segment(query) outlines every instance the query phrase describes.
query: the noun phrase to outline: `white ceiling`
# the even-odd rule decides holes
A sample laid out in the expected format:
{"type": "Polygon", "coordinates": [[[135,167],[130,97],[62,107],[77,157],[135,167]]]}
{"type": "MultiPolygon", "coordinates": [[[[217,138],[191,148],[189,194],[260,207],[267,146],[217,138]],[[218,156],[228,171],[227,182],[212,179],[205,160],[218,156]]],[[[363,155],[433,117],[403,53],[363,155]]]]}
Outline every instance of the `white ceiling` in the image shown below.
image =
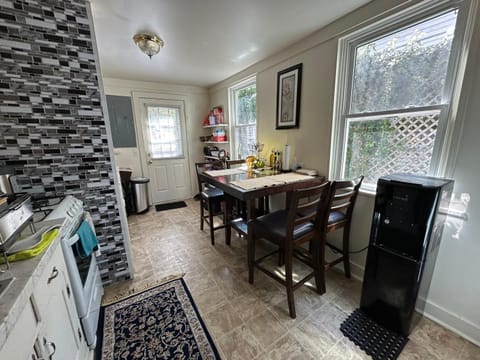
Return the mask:
{"type": "Polygon", "coordinates": [[[368,2],[368,0],[170,0],[91,0],[96,37],[103,76],[107,77],[146,81],[156,81],[205,86],[212,85],[283,49],[354,9],[368,2]],[[150,59],[137,48],[132,39],[133,35],[142,31],[154,32],[166,42],[159,54],[150,59]]]}

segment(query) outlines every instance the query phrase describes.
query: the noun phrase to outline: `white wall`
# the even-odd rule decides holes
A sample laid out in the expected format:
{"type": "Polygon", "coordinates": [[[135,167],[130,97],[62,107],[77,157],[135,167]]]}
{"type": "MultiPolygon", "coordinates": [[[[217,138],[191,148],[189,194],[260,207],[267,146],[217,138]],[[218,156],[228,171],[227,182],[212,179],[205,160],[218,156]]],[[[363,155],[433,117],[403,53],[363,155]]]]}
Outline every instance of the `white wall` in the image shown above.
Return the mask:
{"type": "MultiPolygon", "coordinates": [[[[189,162],[191,189],[191,196],[197,193],[197,182],[194,163],[203,160],[203,146],[199,139],[199,135],[203,133],[202,124],[205,117],[209,109],[209,99],[207,89],[200,87],[179,85],[163,83],[144,82],[109,78],[104,78],[103,81],[106,95],[131,96],[133,92],[146,92],[158,95],[162,94],[177,95],[188,98],[185,106],[186,114],[186,128],[189,158],[189,162]]],[[[137,148],[114,148],[115,162],[119,168],[127,168],[132,170],[132,176],[143,176],[139,151],[142,145],[139,141],[138,131],[139,127],[139,120],[135,118],[135,111],[134,118],[137,135],[137,148]]]]}
{"type": "MultiPolygon", "coordinates": [[[[267,155],[272,147],[281,148],[287,141],[292,147],[292,154],[307,168],[317,169],[320,174],[328,175],[330,156],[330,142],[335,82],[337,47],[338,38],[371,22],[394,13],[418,1],[395,1],[379,0],[374,1],[336,21],[279,54],[266,59],[210,88],[211,107],[220,102],[227,103],[228,87],[250,75],[257,74],[257,102],[258,140],[264,144],[267,155]],[[275,130],[277,72],[297,63],[303,63],[300,125],[299,129],[275,130]]],[[[477,278],[480,273],[480,240],[474,235],[480,233],[480,224],[474,220],[479,217],[480,191],[476,185],[480,174],[477,157],[480,152],[480,144],[475,135],[480,133],[480,124],[476,118],[480,111],[479,101],[467,103],[468,98],[480,98],[480,72],[477,59],[471,52],[469,61],[468,80],[477,79],[475,86],[468,92],[468,82],[465,83],[460,106],[469,109],[463,114],[465,127],[458,155],[457,165],[454,175],[456,181],[455,192],[468,192],[472,198],[469,215],[458,241],[452,241],[449,231],[445,232],[427,301],[426,314],[480,345],[480,283],[477,278]]],[[[351,249],[356,250],[368,245],[374,197],[367,194],[360,194],[355,210],[351,234],[351,249]]],[[[353,254],[351,258],[353,275],[362,279],[366,252],[359,254],[353,254]]],[[[478,48],[480,30],[478,24],[474,44],[478,48]]]]}
{"type": "Polygon", "coordinates": [[[480,123],[478,119],[480,112],[480,42],[480,9],[479,9],[470,51],[460,103],[458,121],[463,122],[463,128],[460,140],[453,173],[453,178],[455,182],[454,192],[458,195],[464,193],[469,194],[471,198],[467,208],[467,219],[463,221],[455,218],[448,219],[436,265],[425,311],[448,327],[459,330],[480,346],[480,238],[480,189],[478,185],[480,177],[480,163],[478,157],[480,153],[480,123]]]}

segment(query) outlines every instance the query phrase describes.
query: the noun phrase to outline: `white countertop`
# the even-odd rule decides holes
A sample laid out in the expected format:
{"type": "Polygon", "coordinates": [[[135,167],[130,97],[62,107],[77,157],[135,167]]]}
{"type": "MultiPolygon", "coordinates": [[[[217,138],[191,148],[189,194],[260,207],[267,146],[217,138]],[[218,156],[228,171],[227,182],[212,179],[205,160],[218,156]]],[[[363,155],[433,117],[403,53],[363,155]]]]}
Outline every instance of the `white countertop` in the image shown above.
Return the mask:
{"type": "MultiPolygon", "coordinates": [[[[32,294],[40,276],[51,258],[55,250],[60,243],[61,236],[58,236],[46,250],[41,254],[30,259],[10,263],[10,269],[4,273],[0,273],[0,280],[13,276],[14,280],[10,283],[8,287],[0,296],[0,349],[2,348],[19,317],[21,313],[27,304],[32,294]]],[[[2,269],[6,268],[6,264],[1,264],[0,266],[2,269]]]]}

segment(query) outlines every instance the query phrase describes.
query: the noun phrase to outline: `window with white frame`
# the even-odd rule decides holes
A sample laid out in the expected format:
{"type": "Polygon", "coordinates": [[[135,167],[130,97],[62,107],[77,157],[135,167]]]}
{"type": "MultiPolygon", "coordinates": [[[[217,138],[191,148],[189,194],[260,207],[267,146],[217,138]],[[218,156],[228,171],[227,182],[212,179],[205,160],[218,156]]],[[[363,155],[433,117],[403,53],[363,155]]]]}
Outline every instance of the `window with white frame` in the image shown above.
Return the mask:
{"type": "Polygon", "coordinates": [[[462,52],[468,20],[469,0],[462,3],[446,1],[436,8],[431,5],[416,8],[392,19],[376,24],[340,40],[336,91],[335,118],[332,141],[331,175],[340,178],[351,178],[361,175],[365,176],[363,189],[373,191],[380,176],[397,172],[404,172],[427,175],[444,175],[444,164],[453,122],[452,101],[463,73],[461,66],[462,52]]]}
{"type": "Polygon", "coordinates": [[[233,136],[232,151],[232,159],[243,159],[252,153],[250,144],[255,144],[257,141],[256,103],[256,78],[252,77],[230,88],[230,110],[231,128],[233,136]]]}

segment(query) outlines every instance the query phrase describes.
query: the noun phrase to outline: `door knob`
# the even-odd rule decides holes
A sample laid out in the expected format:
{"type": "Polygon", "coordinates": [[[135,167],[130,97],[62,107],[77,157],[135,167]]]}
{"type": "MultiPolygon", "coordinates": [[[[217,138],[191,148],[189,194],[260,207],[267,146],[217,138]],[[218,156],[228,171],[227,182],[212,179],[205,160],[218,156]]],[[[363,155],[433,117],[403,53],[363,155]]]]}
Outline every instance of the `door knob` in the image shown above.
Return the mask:
{"type": "Polygon", "coordinates": [[[151,164],[154,162],[152,160],[148,160],[148,164],[152,165],[151,164]]]}

